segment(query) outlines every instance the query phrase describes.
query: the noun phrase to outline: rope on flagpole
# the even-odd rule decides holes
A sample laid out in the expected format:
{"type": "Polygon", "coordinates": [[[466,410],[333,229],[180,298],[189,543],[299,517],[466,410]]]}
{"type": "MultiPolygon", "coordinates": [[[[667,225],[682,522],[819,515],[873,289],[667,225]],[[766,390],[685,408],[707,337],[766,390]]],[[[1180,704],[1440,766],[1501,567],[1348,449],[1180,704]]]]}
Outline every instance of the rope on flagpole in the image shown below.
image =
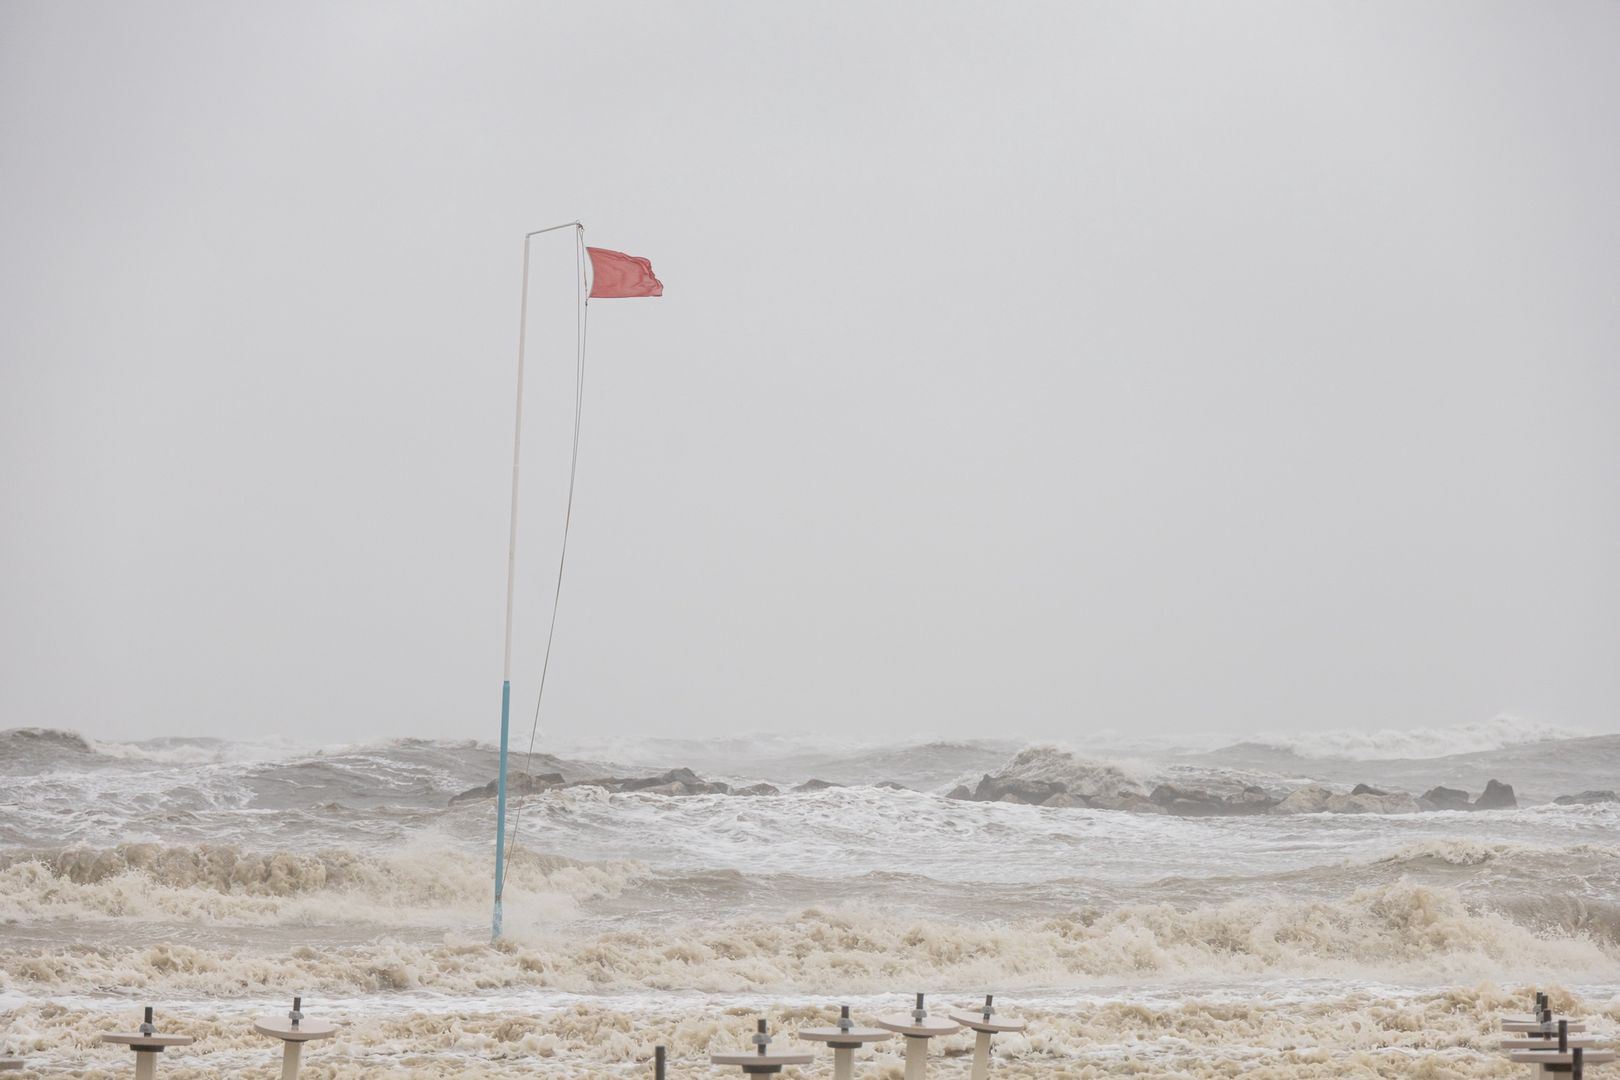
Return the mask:
{"type": "MultiPolygon", "coordinates": [[[[585,294],[586,250],[583,241],[583,226],[576,223],[576,349],[575,394],[572,439],[563,531],[555,582],[554,596],[525,762],[524,772],[532,776],[532,765],[540,715],[554,641],[569,538],[581,434],[589,297],[585,294]]],[[[516,848],[522,815],[528,791],[519,794],[515,811],[510,843],[506,845],[506,866],[502,868],[504,878],[516,848]]]]}

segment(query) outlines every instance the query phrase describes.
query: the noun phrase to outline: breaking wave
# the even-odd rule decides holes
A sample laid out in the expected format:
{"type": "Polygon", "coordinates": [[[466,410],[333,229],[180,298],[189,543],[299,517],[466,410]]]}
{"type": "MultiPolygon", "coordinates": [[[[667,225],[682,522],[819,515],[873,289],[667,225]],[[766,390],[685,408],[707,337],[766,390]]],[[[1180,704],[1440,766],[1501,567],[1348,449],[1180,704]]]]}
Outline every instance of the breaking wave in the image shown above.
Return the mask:
{"type": "MultiPolygon", "coordinates": [[[[45,919],[87,919],[172,920],[228,926],[314,925],[339,922],[428,927],[474,925],[486,915],[490,900],[491,866],[457,851],[426,849],[386,855],[371,855],[342,851],[252,853],[229,846],[172,847],[153,844],[131,844],[103,850],[80,848],[0,856],[0,923],[20,924],[45,919]]],[[[646,874],[645,868],[633,862],[592,863],[519,851],[509,863],[509,882],[538,918],[558,919],[577,915],[580,903],[617,896],[646,874]]]]}
{"type": "Polygon", "coordinates": [[[1427,759],[1467,753],[1477,753],[1580,737],[1590,733],[1503,716],[1487,721],[1432,728],[1365,730],[1354,729],[1259,736],[1246,741],[1251,745],[1286,751],[1304,759],[1385,760],[1427,759]]]}
{"type": "Polygon", "coordinates": [[[330,994],[414,990],[455,993],[522,987],[588,992],[633,990],[737,992],[874,993],[899,985],[998,986],[1014,989],[1070,988],[1120,980],[1268,976],[1470,980],[1499,977],[1598,977],[1612,971],[1620,953],[1579,935],[1538,935],[1499,916],[1469,912],[1456,896],[1420,887],[1388,886],[1359,892],[1342,902],[1277,905],[1256,901],[1188,911],[1162,904],[1075,915],[1028,925],[974,927],[890,918],[863,912],[808,909],[791,918],[689,930],[675,938],[661,930],[624,930],[580,940],[535,933],[493,947],[480,943],[421,945],[388,942],[339,948],[295,947],[280,955],[238,956],[223,950],[165,944],[132,950],[102,948],[12,957],[11,977],[38,990],[127,984],[182,994],[266,993],[286,985],[308,986],[330,994]]]}

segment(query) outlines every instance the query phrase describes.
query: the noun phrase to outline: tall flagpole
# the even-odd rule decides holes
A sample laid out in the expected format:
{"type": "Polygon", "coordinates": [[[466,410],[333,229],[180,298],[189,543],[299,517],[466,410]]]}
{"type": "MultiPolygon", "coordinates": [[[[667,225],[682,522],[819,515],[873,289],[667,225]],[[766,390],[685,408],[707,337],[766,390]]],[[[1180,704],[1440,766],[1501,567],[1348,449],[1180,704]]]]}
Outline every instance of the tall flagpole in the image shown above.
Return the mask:
{"type": "Polygon", "coordinates": [[[505,835],[510,717],[512,647],[520,467],[523,411],[524,370],[529,290],[531,241],[535,236],[565,228],[583,229],[578,220],[530,232],[524,235],[522,285],[517,362],[517,381],[509,529],[499,763],[497,787],[497,823],[492,940],[498,940],[502,931],[502,900],[505,865],[505,835]]]}

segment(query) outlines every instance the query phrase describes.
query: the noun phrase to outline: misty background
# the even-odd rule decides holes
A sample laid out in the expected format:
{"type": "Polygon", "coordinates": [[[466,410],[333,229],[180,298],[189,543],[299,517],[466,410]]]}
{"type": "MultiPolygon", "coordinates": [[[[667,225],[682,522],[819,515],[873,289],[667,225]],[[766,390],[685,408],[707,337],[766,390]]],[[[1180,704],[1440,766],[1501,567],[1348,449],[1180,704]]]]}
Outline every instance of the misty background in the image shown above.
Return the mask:
{"type": "MultiPolygon", "coordinates": [[[[578,493],[544,728],[612,734],[822,730],[844,736],[1085,736],[1104,727],[1165,734],[1465,724],[1500,715],[1593,732],[1620,728],[1620,427],[1620,142],[1619,6],[1611,3],[571,4],[3,3],[0,35],[0,726],[72,727],[95,736],[496,737],[521,234],[578,217],[589,242],[651,258],[665,297],[594,303],[578,493]]],[[[556,558],[574,345],[571,243],[565,231],[537,242],[513,728],[526,734],[556,558]]]]}

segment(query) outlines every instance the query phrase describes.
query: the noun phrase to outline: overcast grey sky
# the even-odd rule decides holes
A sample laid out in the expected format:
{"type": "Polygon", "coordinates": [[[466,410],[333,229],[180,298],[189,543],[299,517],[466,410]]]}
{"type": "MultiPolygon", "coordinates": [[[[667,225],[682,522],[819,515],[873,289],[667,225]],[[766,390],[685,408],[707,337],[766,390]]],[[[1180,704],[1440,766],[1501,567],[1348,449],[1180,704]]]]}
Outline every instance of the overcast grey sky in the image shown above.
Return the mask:
{"type": "MultiPolygon", "coordinates": [[[[1620,728],[1620,304],[1620,4],[1596,3],[75,3],[0,1],[0,655],[0,726],[58,725],[112,737],[209,732],[335,740],[395,734],[494,738],[497,720],[518,279],[523,231],[579,217],[591,243],[651,257],[666,296],[594,303],[580,485],[547,724],[603,733],[744,731],[1065,736],[1105,727],[1180,732],[1442,725],[1500,714],[1597,730],[1620,728]]],[[[532,695],[555,544],[571,344],[570,244],[561,233],[537,249],[532,429],[520,575],[519,713],[532,695]]]]}

